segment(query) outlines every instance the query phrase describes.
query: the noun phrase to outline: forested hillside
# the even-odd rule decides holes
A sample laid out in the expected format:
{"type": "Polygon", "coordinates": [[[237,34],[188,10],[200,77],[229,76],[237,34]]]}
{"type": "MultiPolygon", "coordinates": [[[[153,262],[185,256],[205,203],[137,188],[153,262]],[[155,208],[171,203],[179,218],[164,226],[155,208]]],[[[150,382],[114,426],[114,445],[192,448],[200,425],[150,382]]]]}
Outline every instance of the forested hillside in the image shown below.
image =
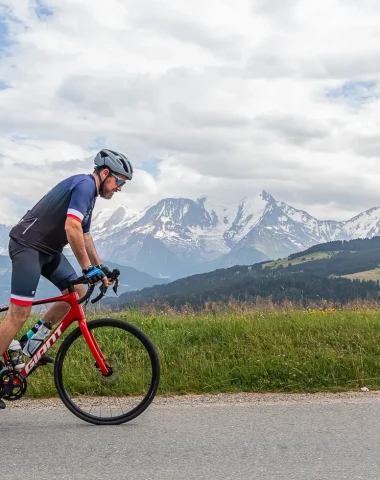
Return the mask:
{"type": "Polygon", "coordinates": [[[175,306],[180,306],[186,303],[201,305],[207,301],[226,301],[231,298],[246,301],[254,301],[257,297],[270,298],[277,303],[285,299],[297,301],[323,300],[336,301],[344,303],[356,299],[379,298],[379,281],[365,281],[340,277],[344,275],[371,270],[376,271],[380,261],[380,236],[369,240],[360,240],[332,242],[313,247],[305,251],[274,262],[264,262],[250,266],[237,266],[226,269],[221,269],[208,273],[187,277],[165,285],[159,285],[136,292],[132,292],[121,295],[119,305],[145,301],[164,301],[175,306]]]}

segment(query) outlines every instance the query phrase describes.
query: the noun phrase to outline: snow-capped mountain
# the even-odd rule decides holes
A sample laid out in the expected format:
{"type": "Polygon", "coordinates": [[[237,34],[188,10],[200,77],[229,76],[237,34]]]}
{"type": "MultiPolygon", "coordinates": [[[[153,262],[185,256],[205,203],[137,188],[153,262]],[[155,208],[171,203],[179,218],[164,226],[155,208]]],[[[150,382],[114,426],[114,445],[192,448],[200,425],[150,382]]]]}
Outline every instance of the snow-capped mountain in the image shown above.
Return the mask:
{"type": "MultiPolygon", "coordinates": [[[[335,240],[347,240],[355,238],[370,238],[380,234],[380,207],[374,207],[347,221],[322,221],[313,217],[306,212],[274,199],[269,193],[262,191],[258,196],[241,200],[237,205],[226,205],[214,204],[206,197],[195,200],[184,198],[166,198],[136,214],[131,214],[126,207],[103,210],[93,217],[91,231],[101,258],[132,267],[157,277],[167,277],[174,278],[230,266],[236,264],[250,264],[269,259],[283,257],[295,252],[304,250],[313,245],[335,240]]],[[[9,227],[0,224],[0,251],[6,252],[7,248],[9,227]]]]}
{"type": "Polygon", "coordinates": [[[346,235],[347,239],[356,238],[371,238],[380,235],[380,207],[374,207],[356,216],[343,224],[342,232],[338,238],[343,238],[344,235],[346,235]]]}
{"type": "Polygon", "coordinates": [[[313,245],[339,239],[364,238],[380,234],[380,208],[373,208],[345,222],[331,221],[321,221],[283,202],[276,201],[269,193],[262,191],[258,196],[244,199],[237,205],[232,207],[228,206],[210,207],[209,199],[201,198],[196,201],[184,198],[168,198],[160,201],[135,217],[129,216],[125,210],[119,214],[122,219],[119,225],[112,224],[112,232],[98,219],[94,219],[94,237],[101,255],[150,273],[156,276],[169,276],[173,278],[237,264],[249,264],[268,259],[283,257],[308,248],[313,245]],[[98,231],[103,233],[97,237],[98,231]]]}
{"type": "Polygon", "coordinates": [[[303,250],[313,245],[330,241],[336,238],[337,233],[341,231],[341,222],[329,221],[320,221],[311,216],[307,212],[295,209],[283,202],[278,202],[264,190],[259,196],[262,208],[256,213],[245,216],[249,221],[243,219],[242,234],[239,230],[241,223],[241,213],[247,210],[244,202],[240,205],[238,215],[231,229],[225,233],[235,240],[235,244],[231,246],[232,250],[253,246],[271,258],[283,257],[295,252],[303,250]],[[237,230],[238,235],[233,236],[237,230]]]}
{"type": "Polygon", "coordinates": [[[169,199],[160,200],[156,205],[146,208],[143,213],[131,219],[125,212],[124,219],[112,234],[104,236],[103,234],[107,229],[95,217],[93,233],[97,248],[101,256],[111,258],[118,258],[119,262],[129,265],[134,265],[138,270],[147,271],[155,271],[157,276],[177,276],[189,271],[191,266],[214,259],[230,250],[225,244],[223,237],[223,231],[218,224],[218,219],[214,211],[208,212],[204,206],[204,199],[199,199],[195,201],[187,199],[169,199]]]}

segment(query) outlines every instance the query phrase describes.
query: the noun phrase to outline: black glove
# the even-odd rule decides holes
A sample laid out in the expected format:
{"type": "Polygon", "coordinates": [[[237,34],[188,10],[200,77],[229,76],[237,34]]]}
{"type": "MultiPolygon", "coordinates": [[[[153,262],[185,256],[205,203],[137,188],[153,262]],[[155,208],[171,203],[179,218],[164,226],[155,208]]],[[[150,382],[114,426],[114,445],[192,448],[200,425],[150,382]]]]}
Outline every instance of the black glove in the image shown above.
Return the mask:
{"type": "Polygon", "coordinates": [[[95,284],[104,278],[105,275],[103,271],[97,267],[91,265],[86,268],[82,270],[83,274],[90,284],[95,284]]]}
{"type": "Polygon", "coordinates": [[[98,265],[97,268],[101,270],[104,274],[106,276],[107,276],[111,273],[110,269],[106,266],[102,264],[98,265]]]}

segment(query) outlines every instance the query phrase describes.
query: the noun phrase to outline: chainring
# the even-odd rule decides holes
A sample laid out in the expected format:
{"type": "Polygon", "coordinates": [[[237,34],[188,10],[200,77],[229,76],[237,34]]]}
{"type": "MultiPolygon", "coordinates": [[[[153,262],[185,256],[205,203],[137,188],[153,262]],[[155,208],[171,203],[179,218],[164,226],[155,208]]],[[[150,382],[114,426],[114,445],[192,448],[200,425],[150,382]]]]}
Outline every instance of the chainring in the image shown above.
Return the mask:
{"type": "Polygon", "coordinates": [[[10,378],[10,373],[8,369],[3,369],[0,373],[0,389],[12,382],[12,388],[11,392],[4,394],[2,398],[8,401],[14,401],[19,399],[23,397],[27,389],[27,382],[25,377],[21,374],[17,372],[13,372],[13,382],[10,378]]]}

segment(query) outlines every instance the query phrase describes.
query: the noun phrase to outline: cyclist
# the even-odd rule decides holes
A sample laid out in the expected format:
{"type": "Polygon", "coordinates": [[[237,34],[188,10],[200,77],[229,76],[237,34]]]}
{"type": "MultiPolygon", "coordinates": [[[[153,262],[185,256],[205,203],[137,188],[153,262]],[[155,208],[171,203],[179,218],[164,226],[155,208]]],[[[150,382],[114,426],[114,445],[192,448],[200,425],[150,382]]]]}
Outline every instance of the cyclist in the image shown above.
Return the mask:
{"type": "MultiPolygon", "coordinates": [[[[89,283],[97,283],[101,281],[108,287],[111,283],[107,277],[109,269],[102,264],[96,251],[90,231],[92,212],[98,195],[106,199],[111,199],[133,175],[133,169],[129,159],[119,152],[103,149],[96,156],[94,160],[95,166],[92,174],[81,174],[72,176],[60,182],[41,199],[10,231],[9,252],[12,262],[12,273],[10,307],[0,326],[0,356],[8,349],[13,339],[29,317],[36,289],[41,275],[48,279],[64,294],[68,293],[68,282],[78,277],[74,269],[62,252],[64,247],[69,244],[89,283]]],[[[61,320],[70,308],[64,301],[53,304],[39,322],[53,325],[61,320]]],[[[76,290],[81,297],[86,293],[83,285],[76,285],[76,290]]],[[[55,361],[46,356],[41,358],[43,364],[55,361]]],[[[18,361],[22,369],[24,360],[21,354],[18,361]]],[[[0,408],[5,408],[5,402],[0,398],[0,408]]],[[[4,365],[0,361],[0,371],[4,365]]]]}

